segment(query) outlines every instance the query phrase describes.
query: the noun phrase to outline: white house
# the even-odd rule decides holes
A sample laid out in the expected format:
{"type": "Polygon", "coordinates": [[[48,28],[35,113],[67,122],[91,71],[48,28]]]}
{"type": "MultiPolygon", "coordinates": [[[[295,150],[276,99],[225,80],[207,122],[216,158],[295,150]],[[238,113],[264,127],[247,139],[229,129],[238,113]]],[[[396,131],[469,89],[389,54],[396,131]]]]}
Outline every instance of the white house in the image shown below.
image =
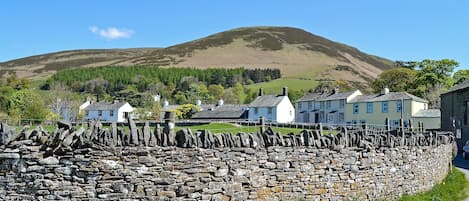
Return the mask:
{"type": "Polygon", "coordinates": [[[109,122],[125,122],[128,117],[130,117],[130,113],[134,111],[134,109],[129,103],[125,102],[119,102],[109,103],[102,102],[98,103],[94,103],[90,104],[84,108],[85,113],[84,120],[90,120],[88,119],[99,120],[109,122]]]}
{"type": "Polygon", "coordinates": [[[296,103],[296,116],[295,118],[297,122],[306,123],[316,123],[339,124],[345,124],[345,106],[349,101],[358,96],[363,94],[358,90],[347,92],[339,92],[338,89],[334,89],[331,93],[324,92],[318,93],[309,93],[299,99],[296,103]]]}
{"type": "Polygon", "coordinates": [[[288,96],[288,90],[285,86],[281,95],[264,95],[262,87],[259,90],[259,95],[249,106],[248,121],[257,121],[262,115],[266,122],[270,122],[287,123],[295,121],[295,110],[288,96]]]}

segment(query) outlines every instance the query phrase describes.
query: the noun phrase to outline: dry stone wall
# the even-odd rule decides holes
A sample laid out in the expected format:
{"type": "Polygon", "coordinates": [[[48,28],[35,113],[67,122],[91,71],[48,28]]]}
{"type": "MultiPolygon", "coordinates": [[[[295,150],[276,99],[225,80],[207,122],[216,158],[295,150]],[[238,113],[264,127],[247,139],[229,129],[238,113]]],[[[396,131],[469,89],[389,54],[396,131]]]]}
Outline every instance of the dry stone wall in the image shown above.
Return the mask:
{"type": "Polygon", "coordinates": [[[343,127],[339,134],[323,136],[317,131],[304,131],[299,134],[280,135],[268,128],[264,133],[252,134],[211,134],[205,131],[192,132],[185,129],[176,133],[168,128],[157,126],[151,129],[148,123],[140,129],[131,120],[126,128],[114,124],[108,129],[104,129],[99,122],[90,123],[89,127],[76,129],[67,124],[60,123],[57,130],[50,134],[39,128],[32,129],[26,128],[16,134],[4,124],[0,124],[0,197],[5,200],[212,200],[376,200],[384,199],[393,200],[404,194],[409,194],[427,190],[444,178],[449,171],[454,139],[452,133],[374,133],[368,130],[351,130],[343,127]]]}

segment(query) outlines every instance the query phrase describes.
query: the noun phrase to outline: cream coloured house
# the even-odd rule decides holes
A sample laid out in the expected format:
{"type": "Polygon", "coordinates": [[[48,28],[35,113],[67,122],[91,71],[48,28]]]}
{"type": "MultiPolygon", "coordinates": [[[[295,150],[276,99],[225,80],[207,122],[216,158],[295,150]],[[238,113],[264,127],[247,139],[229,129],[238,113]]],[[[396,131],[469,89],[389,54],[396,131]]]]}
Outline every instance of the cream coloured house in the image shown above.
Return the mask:
{"type": "Polygon", "coordinates": [[[404,121],[404,126],[408,126],[409,119],[413,122],[415,128],[417,121],[422,121],[425,128],[439,128],[439,124],[435,124],[440,117],[438,112],[432,110],[428,110],[428,101],[413,95],[406,92],[389,92],[389,89],[385,88],[382,93],[367,95],[360,95],[349,101],[346,105],[345,120],[347,124],[366,124],[378,126],[384,126],[385,124],[386,118],[389,118],[391,127],[398,127],[401,117],[404,121]]]}

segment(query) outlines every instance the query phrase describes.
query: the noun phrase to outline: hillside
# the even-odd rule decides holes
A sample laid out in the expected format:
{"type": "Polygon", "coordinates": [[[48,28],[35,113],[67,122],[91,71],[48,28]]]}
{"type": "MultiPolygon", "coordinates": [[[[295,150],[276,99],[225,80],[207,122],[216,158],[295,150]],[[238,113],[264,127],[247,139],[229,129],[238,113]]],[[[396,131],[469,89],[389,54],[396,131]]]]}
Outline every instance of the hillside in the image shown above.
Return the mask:
{"type": "Polygon", "coordinates": [[[162,66],[208,68],[215,67],[233,68],[237,67],[252,68],[279,68],[284,77],[300,79],[322,79],[343,80],[366,84],[384,70],[392,67],[392,62],[386,59],[366,54],[353,47],[338,43],[296,28],[284,27],[251,27],[230,30],[212,35],[204,38],[164,48],[147,48],[88,50],[75,50],[52,53],[22,58],[0,63],[0,75],[15,72],[21,77],[38,77],[47,76],[61,69],[80,67],[149,65],[162,66]]]}

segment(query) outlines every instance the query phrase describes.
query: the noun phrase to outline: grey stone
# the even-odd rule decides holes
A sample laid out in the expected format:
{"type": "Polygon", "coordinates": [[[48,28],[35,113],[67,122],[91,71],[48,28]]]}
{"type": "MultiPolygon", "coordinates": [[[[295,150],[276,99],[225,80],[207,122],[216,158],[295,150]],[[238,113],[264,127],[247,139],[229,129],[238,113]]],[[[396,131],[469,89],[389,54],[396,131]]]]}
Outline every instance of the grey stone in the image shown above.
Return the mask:
{"type": "Polygon", "coordinates": [[[44,165],[55,165],[59,164],[59,160],[55,157],[52,156],[39,160],[39,164],[44,165]]]}

